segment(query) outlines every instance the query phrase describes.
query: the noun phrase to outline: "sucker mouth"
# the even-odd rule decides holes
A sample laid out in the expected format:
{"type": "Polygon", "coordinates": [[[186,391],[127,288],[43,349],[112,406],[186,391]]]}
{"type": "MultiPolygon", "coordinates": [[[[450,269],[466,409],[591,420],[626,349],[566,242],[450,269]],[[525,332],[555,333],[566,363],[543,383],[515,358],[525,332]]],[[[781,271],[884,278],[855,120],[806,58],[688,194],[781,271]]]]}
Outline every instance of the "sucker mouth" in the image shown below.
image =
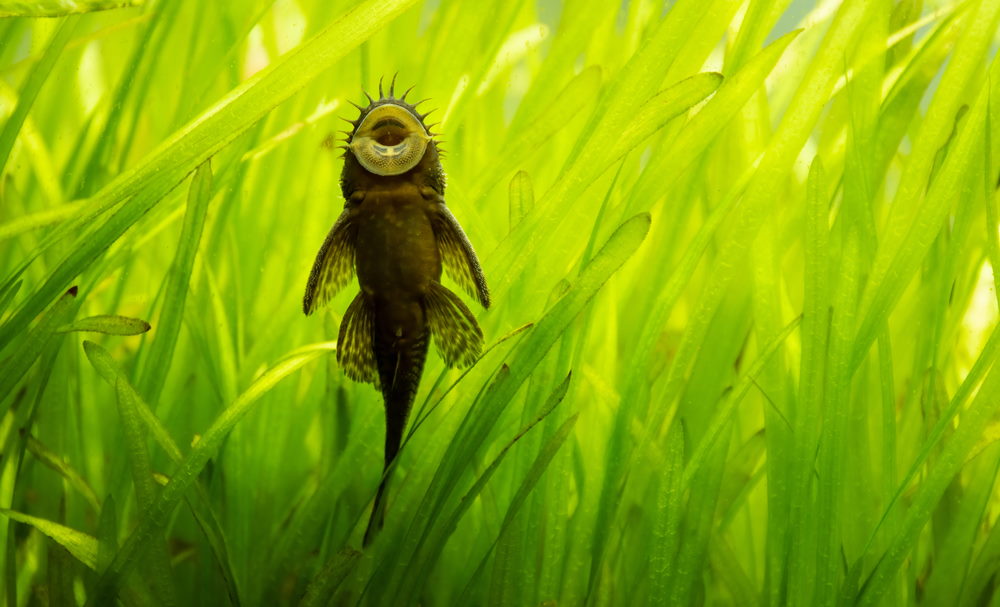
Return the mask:
{"type": "Polygon", "coordinates": [[[364,168],[377,175],[397,175],[408,171],[418,164],[424,154],[430,137],[420,121],[405,109],[399,106],[387,104],[374,109],[357,128],[349,146],[357,159],[364,168]]]}
{"type": "Polygon", "coordinates": [[[374,130],[373,137],[377,142],[385,146],[395,146],[402,142],[409,134],[405,128],[398,128],[395,126],[385,126],[374,130]]]}

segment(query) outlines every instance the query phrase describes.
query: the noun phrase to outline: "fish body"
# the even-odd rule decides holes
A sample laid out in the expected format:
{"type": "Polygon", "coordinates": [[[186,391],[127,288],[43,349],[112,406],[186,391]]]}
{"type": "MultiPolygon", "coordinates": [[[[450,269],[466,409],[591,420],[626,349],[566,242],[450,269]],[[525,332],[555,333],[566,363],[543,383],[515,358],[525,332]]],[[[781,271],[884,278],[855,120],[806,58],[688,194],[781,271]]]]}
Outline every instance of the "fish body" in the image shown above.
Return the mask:
{"type": "Polygon", "coordinates": [[[305,292],[303,310],[308,316],[357,275],[360,290],[346,311],[339,332],[337,357],[340,365],[351,379],[371,383],[381,390],[386,414],[386,429],[383,474],[364,539],[367,545],[382,524],[389,468],[398,453],[407,420],[419,384],[429,344],[433,341],[447,364],[466,367],[477,359],[484,339],[476,319],[461,299],[441,284],[442,269],[485,308],[489,306],[489,293],[476,253],[444,202],[444,177],[435,140],[414,106],[394,97],[392,87],[387,98],[380,89],[380,100],[370,99],[348,134],[341,185],[346,206],[318,252],[305,292]]]}

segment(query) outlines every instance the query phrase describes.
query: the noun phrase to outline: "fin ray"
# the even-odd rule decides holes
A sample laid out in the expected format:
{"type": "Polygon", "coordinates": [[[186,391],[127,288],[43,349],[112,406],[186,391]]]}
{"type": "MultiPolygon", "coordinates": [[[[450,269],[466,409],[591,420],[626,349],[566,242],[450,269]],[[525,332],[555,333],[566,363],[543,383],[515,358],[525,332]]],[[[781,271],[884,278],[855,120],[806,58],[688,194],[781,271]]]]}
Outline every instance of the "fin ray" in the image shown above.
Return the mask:
{"type": "Polygon", "coordinates": [[[490,306],[490,297],[484,274],[470,242],[458,222],[441,200],[431,220],[445,272],[465,291],[485,308],[490,306]]]}
{"type": "Polygon", "coordinates": [[[303,310],[306,315],[310,315],[319,307],[325,304],[350,281],[354,274],[355,248],[356,231],[348,211],[345,210],[331,229],[318,253],[309,277],[303,301],[303,310]]]}
{"type": "Polygon", "coordinates": [[[373,328],[374,316],[372,307],[366,300],[363,293],[358,293],[348,308],[340,327],[337,348],[337,361],[348,377],[356,381],[370,383],[379,388],[379,382],[373,347],[373,328]]]}
{"type": "Polygon", "coordinates": [[[483,334],[481,328],[469,309],[460,298],[439,283],[433,282],[429,291],[425,297],[425,303],[428,326],[439,353],[449,366],[467,367],[476,361],[483,348],[483,334]]]}

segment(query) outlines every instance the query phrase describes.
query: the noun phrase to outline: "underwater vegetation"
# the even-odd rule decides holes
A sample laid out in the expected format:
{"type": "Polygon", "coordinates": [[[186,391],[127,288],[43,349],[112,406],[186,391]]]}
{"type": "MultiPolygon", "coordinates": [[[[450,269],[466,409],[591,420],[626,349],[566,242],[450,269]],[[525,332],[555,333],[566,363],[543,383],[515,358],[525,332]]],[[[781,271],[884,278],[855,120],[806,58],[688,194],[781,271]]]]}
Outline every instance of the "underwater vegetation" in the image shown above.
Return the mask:
{"type": "Polygon", "coordinates": [[[1000,135],[993,109],[1000,98],[1000,3],[993,0],[712,0],[636,1],[280,0],[0,0],[0,596],[4,605],[546,605],[976,606],[1000,604],[1000,336],[998,332],[1000,135]],[[461,271],[462,238],[447,239],[441,286],[466,337],[432,341],[392,466],[381,529],[363,542],[387,461],[383,365],[339,330],[371,270],[397,267],[369,257],[360,284],[339,263],[313,274],[303,313],[303,285],[345,205],[337,144],[342,118],[380,147],[358,148],[357,163],[404,162],[441,145],[447,207],[480,262],[461,271]],[[353,106],[393,76],[427,103],[434,145],[394,109],[368,128],[353,106]]]}

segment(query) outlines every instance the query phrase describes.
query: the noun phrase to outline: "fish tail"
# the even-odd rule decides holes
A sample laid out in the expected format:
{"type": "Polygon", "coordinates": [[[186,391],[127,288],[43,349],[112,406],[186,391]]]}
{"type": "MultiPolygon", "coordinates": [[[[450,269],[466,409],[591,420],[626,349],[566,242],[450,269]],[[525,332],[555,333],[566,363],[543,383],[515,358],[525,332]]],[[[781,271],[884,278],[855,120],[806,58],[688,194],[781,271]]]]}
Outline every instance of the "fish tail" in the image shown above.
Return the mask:
{"type": "Polygon", "coordinates": [[[383,474],[376,496],[364,537],[363,545],[367,546],[384,524],[384,515],[389,478],[388,472],[400,449],[404,430],[420,381],[429,343],[427,331],[423,331],[419,336],[404,343],[381,343],[376,336],[375,351],[386,414],[386,427],[383,474]]]}

